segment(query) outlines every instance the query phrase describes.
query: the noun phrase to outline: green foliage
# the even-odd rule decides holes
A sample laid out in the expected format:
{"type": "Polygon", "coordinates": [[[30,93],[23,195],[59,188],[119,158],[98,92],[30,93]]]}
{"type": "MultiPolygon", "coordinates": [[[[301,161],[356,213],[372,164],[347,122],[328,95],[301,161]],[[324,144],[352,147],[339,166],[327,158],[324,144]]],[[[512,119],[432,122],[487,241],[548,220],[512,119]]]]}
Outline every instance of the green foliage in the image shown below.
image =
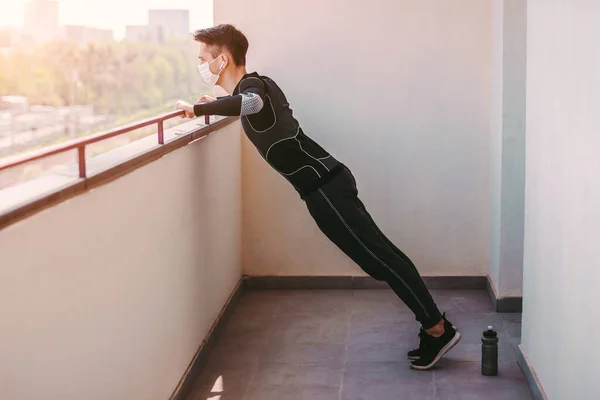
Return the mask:
{"type": "Polygon", "coordinates": [[[82,47],[67,41],[48,43],[34,49],[17,50],[0,55],[0,95],[19,95],[27,97],[30,104],[56,106],[74,104],[93,104],[97,113],[109,114],[118,116],[127,115],[140,110],[154,108],[172,99],[180,98],[194,101],[200,93],[212,93],[211,89],[202,83],[196,69],[197,61],[196,54],[197,50],[193,42],[140,43],[128,42],[97,43],[82,47]]]}

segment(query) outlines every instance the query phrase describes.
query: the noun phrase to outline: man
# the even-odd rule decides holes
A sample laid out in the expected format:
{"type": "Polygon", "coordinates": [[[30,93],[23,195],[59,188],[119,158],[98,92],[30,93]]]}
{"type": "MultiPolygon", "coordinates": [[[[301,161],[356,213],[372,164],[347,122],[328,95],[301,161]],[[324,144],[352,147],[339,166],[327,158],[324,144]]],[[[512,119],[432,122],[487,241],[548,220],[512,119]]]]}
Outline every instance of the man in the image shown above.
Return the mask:
{"type": "Polygon", "coordinates": [[[220,25],[215,27],[196,31],[194,37],[200,44],[199,56],[201,63],[198,68],[202,77],[208,84],[220,86],[232,95],[215,99],[203,94],[195,106],[180,100],[175,107],[184,110],[187,117],[207,115],[241,116],[241,124],[247,136],[267,162],[295,187],[306,204],[309,212],[323,233],[366,272],[376,279],[385,281],[413,312],[421,325],[419,348],[408,353],[412,369],[427,370],[433,367],[443,355],[459,342],[460,335],[454,326],[439,311],[416,268],[409,258],[390,242],[378,228],[357,196],[356,182],[350,170],[306,135],[293,115],[285,95],[273,80],[255,73],[247,73],[245,65],[248,42],[245,36],[231,25],[220,25]]]}

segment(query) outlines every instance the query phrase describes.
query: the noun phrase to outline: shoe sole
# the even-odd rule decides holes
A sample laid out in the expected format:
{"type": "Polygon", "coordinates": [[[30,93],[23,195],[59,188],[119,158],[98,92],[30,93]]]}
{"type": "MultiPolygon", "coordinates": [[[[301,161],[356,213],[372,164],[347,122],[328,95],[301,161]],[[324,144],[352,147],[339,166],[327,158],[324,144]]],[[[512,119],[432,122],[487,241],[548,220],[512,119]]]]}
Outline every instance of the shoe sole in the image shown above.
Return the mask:
{"type": "Polygon", "coordinates": [[[425,366],[416,366],[412,364],[410,366],[411,369],[418,370],[422,370],[422,371],[431,369],[445,354],[460,342],[461,336],[459,332],[457,331],[455,336],[453,337],[451,341],[446,344],[440,351],[434,360],[429,364],[425,366]]]}

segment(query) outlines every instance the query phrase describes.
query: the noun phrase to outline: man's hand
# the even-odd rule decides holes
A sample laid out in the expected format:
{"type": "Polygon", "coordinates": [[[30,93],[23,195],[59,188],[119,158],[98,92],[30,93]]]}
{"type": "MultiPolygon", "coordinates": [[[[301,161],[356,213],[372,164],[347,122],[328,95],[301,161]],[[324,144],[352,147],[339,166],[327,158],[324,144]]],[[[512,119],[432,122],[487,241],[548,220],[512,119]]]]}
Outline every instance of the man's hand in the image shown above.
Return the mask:
{"type": "Polygon", "coordinates": [[[185,113],[185,117],[190,118],[196,117],[195,116],[193,107],[194,106],[184,101],[180,100],[176,103],[175,109],[179,109],[184,111],[185,113]]]}
{"type": "Polygon", "coordinates": [[[216,100],[216,98],[214,98],[205,94],[201,94],[198,99],[198,103],[201,104],[208,103],[216,100]]]}

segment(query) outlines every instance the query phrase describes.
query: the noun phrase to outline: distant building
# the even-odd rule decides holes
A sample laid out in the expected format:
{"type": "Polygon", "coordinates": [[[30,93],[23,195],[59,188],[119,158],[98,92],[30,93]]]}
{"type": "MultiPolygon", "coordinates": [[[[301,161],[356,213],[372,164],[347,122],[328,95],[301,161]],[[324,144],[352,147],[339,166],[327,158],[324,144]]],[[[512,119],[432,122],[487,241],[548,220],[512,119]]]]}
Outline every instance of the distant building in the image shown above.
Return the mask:
{"type": "Polygon", "coordinates": [[[114,34],[112,30],[95,28],[83,26],[68,25],[63,27],[63,33],[65,38],[69,40],[73,41],[81,45],[85,45],[89,43],[100,42],[105,42],[114,40],[114,34]]]}
{"type": "Polygon", "coordinates": [[[59,26],[59,15],[58,2],[54,0],[33,0],[25,4],[24,21],[24,30],[26,34],[30,34],[37,42],[41,42],[57,38],[61,32],[59,26]]]}
{"type": "Polygon", "coordinates": [[[23,48],[27,46],[35,45],[34,35],[28,34],[21,28],[0,28],[0,49],[4,52],[9,52],[16,48],[23,48]]]}
{"type": "Polygon", "coordinates": [[[114,34],[113,30],[107,29],[103,29],[95,28],[94,31],[93,38],[94,36],[95,40],[102,41],[113,41],[114,39],[114,34]]]}
{"type": "Polygon", "coordinates": [[[10,114],[21,114],[27,112],[29,109],[29,105],[26,97],[22,96],[11,95],[9,96],[4,96],[0,97],[0,112],[6,112],[10,114]]]}
{"type": "Polygon", "coordinates": [[[143,42],[151,40],[151,36],[150,31],[148,26],[126,26],[125,39],[129,41],[143,42]]]}
{"type": "Polygon", "coordinates": [[[190,38],[189,10],[149,10],[149,29],[152,40],[160,42],[171,39],[184,40],[190,38]]]}
{"type": "Polygon", "coordinates": [[[0,48],[7,48],[12,47],[13,43],[13,29],[9,28],[0,28],[0,48]]]}

